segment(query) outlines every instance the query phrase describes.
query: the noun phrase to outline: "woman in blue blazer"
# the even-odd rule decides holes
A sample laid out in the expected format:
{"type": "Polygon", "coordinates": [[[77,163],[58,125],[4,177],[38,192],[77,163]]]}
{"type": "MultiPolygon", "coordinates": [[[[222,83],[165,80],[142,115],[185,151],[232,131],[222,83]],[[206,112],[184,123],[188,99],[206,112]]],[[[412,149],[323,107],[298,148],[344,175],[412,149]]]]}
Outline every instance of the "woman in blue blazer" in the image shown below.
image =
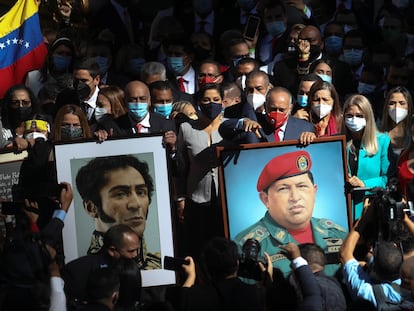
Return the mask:
{"type": "MultiPolygon", "coordinates": [[[[349,178],[349,182],[352,188],[360,187],[368,189],[378,187],[385,188],[392,173],[392,166],[390,166],[392,155],[392,150],[388,134],[378,132],[372,108],[368,99],[361,95],[356,94],[349,97],[344,104],[343,110],[344,122],[344,132],[347,138],[347,159],[349,178]]],[[[362,212],[364,196],[370,193],[366,191],[352,191],[353,220],[359,218],[362,212]]]]}

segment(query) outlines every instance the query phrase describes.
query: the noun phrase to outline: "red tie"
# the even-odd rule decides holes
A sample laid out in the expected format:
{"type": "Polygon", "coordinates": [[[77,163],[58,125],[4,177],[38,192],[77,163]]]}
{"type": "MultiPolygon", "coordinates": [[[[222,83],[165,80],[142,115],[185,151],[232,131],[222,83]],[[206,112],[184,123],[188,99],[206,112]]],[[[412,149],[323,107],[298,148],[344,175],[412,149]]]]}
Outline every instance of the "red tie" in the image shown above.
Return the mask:
{"type": "Polygon", "coordinates": [[[180,77],[176,80],[178,80],[179,88],[182,92],[186,92],[186,91],[184,83],[185,82],[187,81],[182,77],[180,77]]]}
{"type": "Polygon", "coordinates": [[[142,131],[143,125],[139,123],[136,125],[137,131],[137,133],[141,133],[142,131]]]}
{"type": "Polygon", "coordinates": [[[280,142],[280,140],[279,133],[281,129],[280,127],[276,129],[274,133],[274,138],[276,142],[280,142]]]}

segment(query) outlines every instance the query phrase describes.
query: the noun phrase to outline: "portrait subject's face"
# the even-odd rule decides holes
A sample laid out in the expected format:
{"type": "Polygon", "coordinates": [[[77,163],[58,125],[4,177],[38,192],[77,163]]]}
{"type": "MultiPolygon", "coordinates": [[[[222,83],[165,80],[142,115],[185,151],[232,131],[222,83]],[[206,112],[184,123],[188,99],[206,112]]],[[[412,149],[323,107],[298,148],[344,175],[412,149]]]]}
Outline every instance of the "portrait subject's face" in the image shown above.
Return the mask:
{"type": "Polygon", "coordinates": [[[98,215],[96,227],[97,231],[105,232],[114,225],[119,224],[124,224],[128,225],[141,237],[145,229],[146,220],[150,201],[149,199],[148,188],[141,173],[132,167],[127,167],[108,172],[106,175],[108,182],[105,186],[101,188],[100,193],[102,208],[103,212],[114,221],[109,223],[102,221],[100,215],[98,215]]]}
{"type": "Polygon", "coordinates": [[[296,230],[304,228],[309,222],[312,216],[317,189],[316,185],[312,184],[308,174],[301,174],[301,175],[290,177],[276,181],[268,188],[267,195],[264,191],[260,193],[260,198],[268,210],[272,218],[280,225],[289,230],[296,230]]]}

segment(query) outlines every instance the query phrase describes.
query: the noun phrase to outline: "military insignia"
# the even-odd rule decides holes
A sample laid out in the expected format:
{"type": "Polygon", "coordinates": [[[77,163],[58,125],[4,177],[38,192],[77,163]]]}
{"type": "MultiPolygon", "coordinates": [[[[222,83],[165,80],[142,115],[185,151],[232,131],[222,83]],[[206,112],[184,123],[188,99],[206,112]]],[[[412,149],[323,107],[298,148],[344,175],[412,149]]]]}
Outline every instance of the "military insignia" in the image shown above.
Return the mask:
{"type": "Polygon", "coordinates": [[[337,246],[328,246],[327,249],[327,253],[338,253],[340,251],[340,247],[342,246],[339,245],[337,246]]]}
{"type": "Polygon", "coordinates": [[[272,262],[274,262],[282,260],[289,259],[286,256],[280,253],[275,254],[270,256],[272,262]]]}
{"type": "Polygon", "coordinates": [[[264,233],[261,229],[257,229],[256,231],[256,235],[260,237],[261,237],[265,234],[264,233]]]}
{"type": "Polygon", "coordinates": [[[339,246],[343,244],[343,239],[339,238],[325,238],[325,239],[327,246],[336,246],[340,245],[339,246]]]}
{"type": "Polygon", "coordinates": [[[285,232],[281,230],[282,231],[280,231],[276,234],[275,238],[279,240],[283,240],[283,239],[285,236],[285,232]]]}
{"type": "Polygon", "coordinates": [[[314,226],[314,229],[320,233],[320,234],[325,235],[325,230],[324,230],[318,226],[314,226]]]}
{"type": "Polygon", "coordinates": [[[255,233],[254,232],[250,232],[245,236],[243,238],[244,242],[245,241],[254,237],[255,233]]]}
{"type": "Polygon", "coordinates": [[[308,158],[306,156],[302,155],[298,157],[296,162],[298,170],[301,171],[306,171],[308,169],[309,165],[308,158]]]}

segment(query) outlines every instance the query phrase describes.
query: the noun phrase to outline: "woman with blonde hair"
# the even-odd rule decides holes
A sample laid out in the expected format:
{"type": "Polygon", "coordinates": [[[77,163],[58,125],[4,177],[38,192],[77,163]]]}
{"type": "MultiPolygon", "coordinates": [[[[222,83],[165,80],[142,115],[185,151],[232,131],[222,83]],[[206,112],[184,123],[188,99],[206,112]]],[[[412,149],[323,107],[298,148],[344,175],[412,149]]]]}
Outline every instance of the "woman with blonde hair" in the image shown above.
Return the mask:
{"type": "MultiPolygon", "coordinates": [[[[392,166],[390,165],[392,157],[392,151],[389,134],[380,133],[377,129],[372,108],[368,99],[362,95],[355,94],[351,96],[345,101],[343,109],[344,124],[343,128],[347,141],[347,147],[346,145],[349,178],[349,182],[352,188],[360,187],[364,188],[385,187],[391,174],[392,166]]],[[[359,218],[362,212],[364,195],[366,195],[365,191],[353,192],[353,219],[359,218]]]]}
{"type": "Polygon", "coordinates": [[[399,156],[402,150],[405,149],[410,142],[411,130],[411,116],[413,111],[412,106],[413,104],[411,95],[405,87],[397,86],[388,91],[385,99],[380,130],[389,134],[394,153],[399,156]]]}

